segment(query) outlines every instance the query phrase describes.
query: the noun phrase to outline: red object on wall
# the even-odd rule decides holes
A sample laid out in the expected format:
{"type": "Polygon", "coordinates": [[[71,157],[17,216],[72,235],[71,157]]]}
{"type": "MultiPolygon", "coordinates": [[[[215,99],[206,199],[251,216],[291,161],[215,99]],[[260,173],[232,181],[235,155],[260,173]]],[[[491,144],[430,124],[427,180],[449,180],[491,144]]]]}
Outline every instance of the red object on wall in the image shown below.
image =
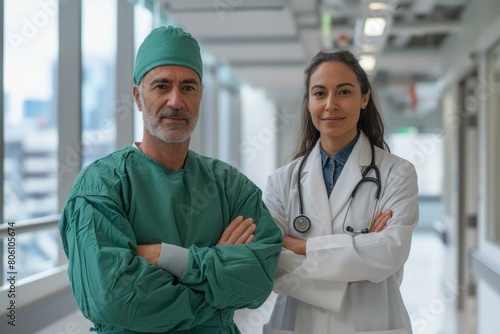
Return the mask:
{"type": "Polygon", "coordinates": [[[418,103],[418,97],[416,93],[416,89],[414,84],[410,84],[409,88],[410,104],[411,109],[414,111],[416,110],[418,103]]]}

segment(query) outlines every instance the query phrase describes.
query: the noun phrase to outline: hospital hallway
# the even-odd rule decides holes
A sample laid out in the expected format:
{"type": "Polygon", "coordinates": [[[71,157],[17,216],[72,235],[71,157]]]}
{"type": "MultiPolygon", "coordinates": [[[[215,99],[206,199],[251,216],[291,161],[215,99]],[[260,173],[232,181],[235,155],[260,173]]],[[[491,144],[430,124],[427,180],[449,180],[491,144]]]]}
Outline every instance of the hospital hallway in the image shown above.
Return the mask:
{"type": "MultiPolygon", "coordinates": [[[[353,52],[370,81],[374,100],[383,118],[386,142],[392,153],[412,163],[418,177],[419,218],[411,239],[411,247],[400,288],[414,334],[497,334],[500,305],[500,103],[500,0],[77,0],[0,0],[0,150],[0,185],[0,279],[0,334],[62,334],[93,333],[93,325],[78,308],[68,275],[68,260],[62,246],[59,224],[67,198],[79,173],[93,162],[143,139],[144,123],[133,96],[135,56],[141,44],[153,28],[170,25],[183,28],[200,43],[203,76],[199,118],[190,138],[190,150],[231,164],[263,191],[271,174],[292,161],[299,142],[302,115],[305,92],[305,70],[318,51],[334,52],[345,49],[353,52]]],[[[243,334],[261,334],[277,298],[274,292],[259,309],[237,309],[234,319],[243,334]]],[[[208,186],[203,189],[190,189],[198,200],[189,202],[186,211],[202,213],[199,203],[209,203],[212,195],[208,186]]],[[[355,243],[343,224],[340,236],[355,243]]],[[[350,214],[362,214],[368,210],[357,210],[355,198],[350,214]]],[[[291,184],[288,194],[293,200],[298,192],[291,184]]],[[[370,184],[360,190],[362,198],[367,196],[370,184]]],[[[89,305],[106,294],[89,298],[89,305]]],[[[351,221],[361,226],[368,218],[351,221]]],[[[136,259],[132,248],[126,250],[136,259]]],[[[366,227],[353,225],[359,231],[366,227]]]]}

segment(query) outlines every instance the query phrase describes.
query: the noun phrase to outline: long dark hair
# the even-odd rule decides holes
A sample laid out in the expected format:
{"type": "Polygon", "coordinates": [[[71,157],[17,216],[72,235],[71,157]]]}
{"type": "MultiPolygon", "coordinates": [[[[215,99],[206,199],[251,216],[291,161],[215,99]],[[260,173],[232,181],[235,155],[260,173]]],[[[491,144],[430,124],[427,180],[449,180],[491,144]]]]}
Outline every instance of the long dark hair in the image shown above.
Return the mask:
{"type": "Polygon", "coordinates": [[[357,127],[365,133],[372,144],[386,150],[390,150],[384,139],[384,127],[382,119],[374,100],[370,83],[366,73],[359,63],[358,59],[348,50],[342,50],[331,53],[320,52],[313,58],[310,64],[305,70],[305,91],[303,97],[301,131],[298,147],[294,155],[295,159],[310,152],[320,137],[320,133],[313,124],[311,116],[307,106],[309,101],[310,76],[317,70],[319,65],[325,62],[340,62],[346,65],[355,73],[363,95],[369,93],[369,101],[364,111],[361,112],[357,127]]]}

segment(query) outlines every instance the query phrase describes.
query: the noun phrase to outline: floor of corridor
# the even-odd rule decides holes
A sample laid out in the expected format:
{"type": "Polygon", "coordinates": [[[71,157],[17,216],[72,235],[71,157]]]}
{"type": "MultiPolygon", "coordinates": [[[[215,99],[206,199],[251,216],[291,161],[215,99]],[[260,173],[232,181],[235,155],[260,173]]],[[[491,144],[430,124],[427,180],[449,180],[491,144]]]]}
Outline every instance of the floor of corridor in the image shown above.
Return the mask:
{"type": "MultiPolygon", "coordinates": [[[[447,309],[452,308],[453,299],[443,297],[442,275],[444,255],[444,247],[434,232],[415,232],[410,256],[406,264],[404,279],[401,289],[407,308],[413,323],[414,334],[469,334],[474,332],[462,325],[458,331],[455,326],[456,320],[449,318],[447,309]]],[[[271,311],[275,296],[273,294],[263,307],[257,310],[241,310],[236,313],[235,318],[243,334],[260,334],[262,326],[267,320],[271,311]]],[[[79,333],[87,333],[91,325],[78,311],[74,313],[49,327],[39,331],[35,334],[52,334],[61,332],[57,328],[63,328],[70,323],[73,328],[80,328],[79,333]]]]}

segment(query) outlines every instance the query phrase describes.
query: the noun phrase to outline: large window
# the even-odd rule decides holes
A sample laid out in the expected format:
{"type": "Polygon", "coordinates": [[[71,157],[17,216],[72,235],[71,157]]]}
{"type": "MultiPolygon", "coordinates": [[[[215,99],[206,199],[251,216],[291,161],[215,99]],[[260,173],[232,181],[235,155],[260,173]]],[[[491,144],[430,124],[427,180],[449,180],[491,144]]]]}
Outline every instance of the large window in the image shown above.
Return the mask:
{"type": "MultiPolygon", "coordinates": [[[[55,94],[57,83],[58,27],[58,6],[56,1],[19,0],[4,0],[4,91],[4,171],[4,213],[3,222],[46,216],[57,213],[57,148],[58,136],[55,94]]],[[[56,231],[22,234],[17,238],[18,270],[18,279],[27,276],[53,266],[57,256],[56,231]]]]}
{"type": "Polygon", "coordinates": [[[82,96],[82,122],[83,166],[115,150],[116,127],[115,114],[116,101],[115,96],[115,70],[117,6],[116,0],[85,0],[82,4],[82,51],[83,73],[82,96]]]}
{"type": "MultiPolygon", "coordinates": [[[[153,16],[152,12],[143,6],[139,4],[134,7],[134,22],[140,22],[140,24],[135,24],[134,41],[135,49],[134,54],[136,54],[138,49],[140,45],[153,28],[153,16]]],[[[143,124],[142,113],[139,112],[134,102],[134,141],[142,141],[143,128],[143,124]]]]}

